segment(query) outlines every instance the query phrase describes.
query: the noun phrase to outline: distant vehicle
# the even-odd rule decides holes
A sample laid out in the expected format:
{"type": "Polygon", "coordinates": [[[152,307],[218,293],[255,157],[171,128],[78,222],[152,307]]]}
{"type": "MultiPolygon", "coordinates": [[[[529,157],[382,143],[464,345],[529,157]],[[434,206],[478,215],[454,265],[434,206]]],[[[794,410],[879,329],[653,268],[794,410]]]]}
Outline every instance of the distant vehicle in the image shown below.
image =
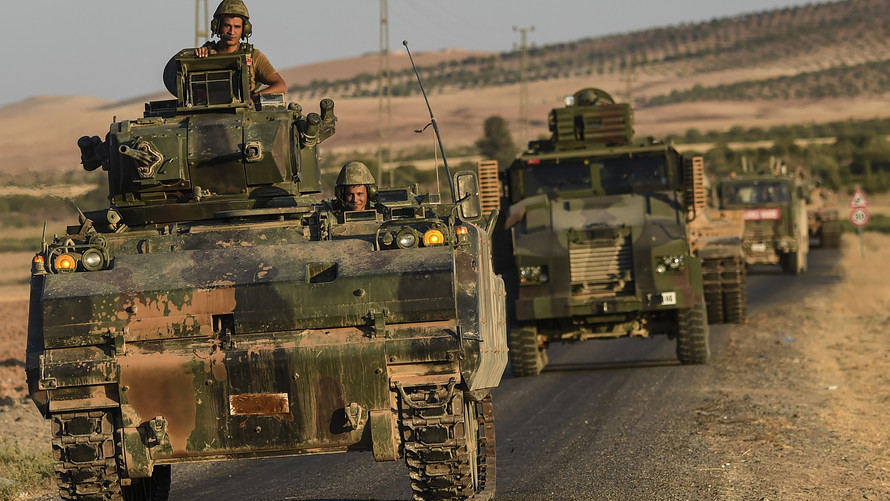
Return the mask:
{"type": "MultiPolygon", "coordinates": [[[[633,141],[632,112],[628,104],[616,104],[605,91],[587,87],[566,98],[566,107],[553,109],[548,116],[551,139],[532,141],[503,174],[506,196],[502,206],[510,206],[496,244],[497,261],[503,268],[508,292],[509,332],[512,372],[518,376],[538,375],[548,363],[547,346],[554,342],[662,334],[677,339],[676,355],[683,364],[705,364],[710,355],[703,259],[741,259],[739,226],[735,234],[717,236],[694,251],[692,242],[702,234],[691,235],[686,221],[705,216],[702,161],[683,157],[672,146],[652,139],[633,141]],[[699,253],[705,248],[713,250],[725,243],[729,245],[707,257],[699,253]]],[[[713,290],[723,301],[721,284],[729,275],[716,275],[718,287],[713,290]]],[[[744,283],[744,267],[738,275],[728,280],[744,283]]]]}
{"type": "Polygon", "coordinates": [[[745,225],[743,243],[747,265],[779,265],[788,274],[803,274],[807,268],[809,241],[806,196],[802,187],[794,176],[779,173],[740,174],[722,180],[715,186],[719,209],[727,211],[738,211],[743,214],[745,225]]]}
{"type": "Polygon", "coordinates": [[[486,499],[494,495],[494,417],[490,390],[498,384],[507,362],[503,280],[492,272],[490,235],[495,217],[481,213],[475,172],[458,172],[453,179],[457,203],[404,188],[379,189],[376,210],[338,212],[314,198],[322,189],[317,145],[335,133],[334,102],[322,99],[319,113],[303,114],[301,106],[284,102],[283,95],[262,95],[256,105],[249,99],[247,54],[221,54],[199,60],[190,49],[176,55],[176,99],[147,103],[144,117],[112,123],[105,139],[85,137],[80,140],[84,168],[107,170],[111,207],[84,212],[66,234],[45,242],[33,260],[26,372],[31,398],[49,421],[60,495],[67,500],[166,500],[172,463],[369,450],[378,461],[406,458],[415,499],[486,499]]]}
{"type": "Polygon", "coordinates": [[[809,183],[807,188],[806,199],[808,223],[808,230],[811,247],[830,249],[836,249],[840,247],[842,228],[837,205],[837,194],[816,183],[809,183]]]}

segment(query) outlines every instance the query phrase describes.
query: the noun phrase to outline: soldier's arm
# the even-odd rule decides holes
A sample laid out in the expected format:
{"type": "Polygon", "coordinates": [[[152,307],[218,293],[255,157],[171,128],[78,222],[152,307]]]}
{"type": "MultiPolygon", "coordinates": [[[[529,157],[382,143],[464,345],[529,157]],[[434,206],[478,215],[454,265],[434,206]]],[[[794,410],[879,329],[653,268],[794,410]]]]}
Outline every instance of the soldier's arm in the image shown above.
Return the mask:
{"type": "Polygon", "coordinates": [[[286,84],[280,74],[276,72],[269,77],[269,81],[261,83],[265,83],[268,86],[264,88],[259,90],[254,94],[282,93],[287,93],[287,88],[286,84]]]}

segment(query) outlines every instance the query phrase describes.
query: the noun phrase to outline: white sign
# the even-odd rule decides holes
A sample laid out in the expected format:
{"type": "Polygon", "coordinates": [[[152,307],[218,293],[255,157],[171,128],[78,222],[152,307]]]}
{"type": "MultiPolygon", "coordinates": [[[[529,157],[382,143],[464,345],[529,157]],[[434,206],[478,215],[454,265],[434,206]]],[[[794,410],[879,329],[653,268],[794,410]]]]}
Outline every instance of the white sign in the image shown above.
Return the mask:
{"type": "Polygon", "coordinates": [[[866,225],[869,221],[869,214],[867,210],[863,208],[858,208],[851,211],[850,216],[850,220],[852,224],[858,227],[862,227],[866,225]]]}
{"type": "Polygon", "coordinates": [[[857,188],[854,193],[850,201],[849,206],[850,209],[866,208],[869,206],[868,202],[864,194],[861,189],[857,188]]]}

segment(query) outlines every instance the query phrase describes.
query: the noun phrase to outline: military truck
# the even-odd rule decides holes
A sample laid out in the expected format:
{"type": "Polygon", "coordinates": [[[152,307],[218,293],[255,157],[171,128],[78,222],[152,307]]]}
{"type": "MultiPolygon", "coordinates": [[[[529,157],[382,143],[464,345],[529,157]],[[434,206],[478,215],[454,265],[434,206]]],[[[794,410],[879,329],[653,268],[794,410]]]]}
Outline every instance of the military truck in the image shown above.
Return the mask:
{"type": "Polygon", "coordinates": [[[494,422],[490,390],[498,384],[507,362],[503,280],[492,272],[490,253],[491,217],[480,212],[476,174],[462,171],[452,178],[457,203],[407,188],[378,189],[376,210],[335,213],[317,198],[321,188],[318,145],[335,133],[334,102],[322,99],[319,113],[303,114],[301,105],[284,103],[284,95],[262,95],[256,104],[249,98],[247,53],[221,54],[201,59],[188,49],[175,56],[175,99],[148,102],[143,118],[113,122],[105,138],[83,136],[79,142],[84,168],[107,170],[110,207],[85,211],[64,235],[47,240],[33,259],[26,371],[31,398],[52,427],[50,433],[60,494],[64,499],[155,500],[167,498],[173,463],[369,450],[377,461],[405,458],[415,499],[484,499],[493,496],[495,475],[494,422]]]}
{"type": "Polygon", "coordinates": [[[809,243],[806,197],[802,186],[795,177],[779,170],[775,172],[751,173],[731,176],[720,181],[715,188],[719,209],[727,211],[737,211],[742,214],[745,223],[743,241],[746,264],[751,265],[780,265],[784,273],[801,274],[806,271],[809,243]]]}
{"type": "MultiPolygon", "coordinates": [[[[538,375],[548,363],[547,350],[548,343],[662,334],[677,340],[676,354],[683,364],[702,364],[709,359],[708,323],[703,278],[703,260],[741,256],[738,238],[726,252],[708,256],[694,254],[686,220],[704,216],[703,189],[703,162],[681,156],[672,146],[650,138],[634,141],[630,105],[616,104],[609,94],[599,89],[585,88],[566,98],[564,108],[553,109],[547,118],[552,138],[532,141],[503,173],[506,214],[497,252],[508,286],[509,339],[513,374],[519,376],[538,375]]],[[[713,279],[719,283],[740,278],[718,273],[713,279]]],[[[712,247],[722,242],[721,237],[713,236],[712,247]]],[[[722,287],[714,292],[722,297],[722,287]]]]}
{"type": "Polygon", "coordinates": [[[808,231],[811,247],[830,249],[836,249],[840,247],[842,228],[837,205],[837,194],[818,183],[812,183],[809,187],[806,199],[808,226],[808,231]]]}

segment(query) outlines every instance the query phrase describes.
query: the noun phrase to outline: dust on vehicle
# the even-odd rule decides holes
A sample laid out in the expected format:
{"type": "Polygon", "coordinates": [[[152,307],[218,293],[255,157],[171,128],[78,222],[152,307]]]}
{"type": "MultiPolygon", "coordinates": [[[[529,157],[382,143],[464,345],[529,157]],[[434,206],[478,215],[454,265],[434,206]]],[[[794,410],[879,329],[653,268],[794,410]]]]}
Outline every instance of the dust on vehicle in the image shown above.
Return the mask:
{"type": "Polygon", "coordinates": [[[731,176],[720,181],[716,186],[717,207],[725,211],[735,211],[743,215],[744,223],[743,245],[746,263],[750,265],[779,265],[785,273],[800,274],[806,272],[809,245],[808,220],[805,189],[796,176],[791,175],[780,168],[760,173],[745,173],[731,176]]]}
{"type": "MultiPolygon", "coordinates": [[[[703,188],[703,163],[699,157],[684,157],[668,144],[650,138],[634,140],[631,106],[617,103],[602,89],[586,88],[566,98],[565,107],[551,110],[548,120],[552,138],[533,141],[504,172],[506,217],[498,240],[498,262],[508,283],[508,311],[512,371],[516,376],[538,375],[548,363],[547,347],[550,343],[630,336],[664,335],[677,340],[676,355],[683,364],[705,364],[710,356],[703,262],[713,259],[740,260],[740,242],[736,234],[716,234],[692,233],[686,222],[701,218],[703,228],[713,226],[706,220],[703,188]]],[[[744,267],[731,279],[728,272],[713,278],[720,283],[729,280],[744,283],[744,267]]],[[[723,287],[709,289],[723,300],[723,287]]]]}
{"type": "Polygon", "coordinates": [[[492,271],[489,219],[480,209],[476,173],[459,171],[452,180],[458,203],[406,188],[379,188],[374,210],[338,212],[316,198],[321,189],[319,145],[335,133],[334,101],[322,99],[319,112],[308,113],[279,94],[262,95],[256,104],[249,99],[248,56],[242,53],[200,59],[189,49],[176,55],[177,99],[147,102],[143,118],[113,122],[105,139],[86,136],[79,141],[84,168],[108,171],[110,208],[82,212],[79,222],[45,244],[33,260],[26,371],[31,398],[48,421],[61,497],[67,499],[158,500],[167,498],[172,463],[370,450],[377,461],[405,458],[415,499],[484,499],[494,495],[494,423],[490,390],[498,384],[507,362],[503,280],[492,271]]]}

